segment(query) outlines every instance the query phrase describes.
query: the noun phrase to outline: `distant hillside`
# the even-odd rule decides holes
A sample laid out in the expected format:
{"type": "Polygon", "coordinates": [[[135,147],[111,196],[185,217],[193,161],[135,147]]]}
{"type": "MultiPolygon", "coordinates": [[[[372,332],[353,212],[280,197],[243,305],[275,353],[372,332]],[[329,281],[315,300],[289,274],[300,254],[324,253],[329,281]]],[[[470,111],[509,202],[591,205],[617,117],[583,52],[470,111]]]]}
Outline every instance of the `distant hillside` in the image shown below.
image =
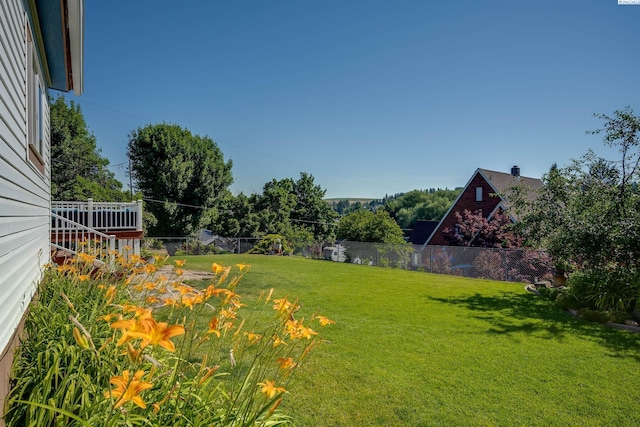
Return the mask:
{"type": "Polygon", "coordinates": [[[350,204],[360,203],[364,205],[369,203],[373,201],[379,200],[381,199],[363,198],[327,198],[323,200],[330,205],[334,205],[342,201],[346,201],[350,204]]]}

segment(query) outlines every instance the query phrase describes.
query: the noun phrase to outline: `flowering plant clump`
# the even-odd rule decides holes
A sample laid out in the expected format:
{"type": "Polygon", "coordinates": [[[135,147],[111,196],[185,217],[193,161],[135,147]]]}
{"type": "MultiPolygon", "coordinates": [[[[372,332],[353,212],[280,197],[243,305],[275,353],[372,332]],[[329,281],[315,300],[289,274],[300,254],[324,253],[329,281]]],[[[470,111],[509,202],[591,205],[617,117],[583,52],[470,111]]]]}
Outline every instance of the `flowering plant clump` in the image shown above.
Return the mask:
{"type": "Polygon", "coordinates": [[[313,314],[309,323],[297,315],[301,305],[287,297],[273,299],[273,289],[263,293],[250,308],[243,303],[237,287],[251,267],[241,263],[233,267],[212,263],[214,278],[204,287],[195,287],[181,280],[185,260],[176,260],[170,274],[161,274],[157,269],[167,258],[151,265],[135,255],[116,256],[115,269],[96,269],[95,257],[82,253],[70,262],[48,269],[26,323],[26,338],[14,364],[11,392],[6,403],[6,422],[8,426],[100,425],[105,426],[289,425],[292,421],[278,409],[293,375],[321,340],[315,328],[333,324],[327,317],[313,314]]]}

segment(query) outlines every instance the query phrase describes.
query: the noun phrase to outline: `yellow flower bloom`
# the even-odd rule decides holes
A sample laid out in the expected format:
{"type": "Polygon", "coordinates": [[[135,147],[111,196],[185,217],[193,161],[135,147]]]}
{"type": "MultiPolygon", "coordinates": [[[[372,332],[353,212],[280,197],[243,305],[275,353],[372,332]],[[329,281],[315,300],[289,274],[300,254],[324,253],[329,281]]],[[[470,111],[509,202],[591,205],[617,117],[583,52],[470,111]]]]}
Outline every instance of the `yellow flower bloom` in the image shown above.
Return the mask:
{"type": "Polygon", "coordinates": [[[125,312],[130,312],[134,313],[134,318],[143,319],[152,317],[152,313],[151,309],[144,307],[137,306],[132,304],[124,304],[123,308],[125,312]]]}
{"type": "Polygon", "coordinates": [[[212,265],[212,271],[213,271],[215,275],[217,275],[223,271],[224,271],[225,267],[214,262],[212,265]]]}
{"type": "Polygon", "coordinates": [[[121,329],[124,333],[115,345],[119,346],[135,338],[140,338],[140,334],[146,335],[152,329],[152,323],[156,322],[151,318],[134,320],[132,319],[126,320],[121,320],[111,323],[109,327],[116,329],[121,329]]]}
{"type": "Polygon", "coordinates": [[[78,276],[78,280],[81,282],[89,281],[90,279],[90,275],[86,274],[82,274],[78,276]]]}
{"type": "Polygon", "coordinates": [[[195,288],[192,287],[188,285],[182,284],[180,284],[176,286],[176,288],[180,294],[180,295],[184,295],[191,292],[195,292],[196,291],[195,288]]]}
{"type": "Polygon", "coordinates": [[[211,333],[216,335],[219,339],[221,335],[219,328],[218,330],[219,323],[219,319],[215,316],[213,316],[209,323],[209,328],[207,332],[209,334],[211,333]]]}
{"type": "Polygon", "coordinates": [[[118,399],[114,407],[117,408],[124,404],[127,401],[131,401],[141,408],[145,409],[146,405],[142,398],[138,395],[143,391],[152,388],[153,386],[150,382],[140,381],[146,372],[138,370],[131,379],[129,370],[124,370],[122,376],[112,376],[109,382],[114,385],[116,388],[105,392],[105,397],[108,398],[113,397],[118,399]]]}
{"type": "Polygon", "coordinates": [[[96,256],[87,254],[82,252],[81,252],[77,254],[77,256],[78,260],[86,264],[91,264],[96,260],[96,256]]]}
{"type": "Polygon", "coordinates": [[[266,380],[257,384],[257,385],[261,387],[261,392],[265,394],[268,398],[272,398],[276,395],[287,391],[283,387],[279,387],[275,386],[275,382],[270,380],[266,380]]]}
{"type": "Polygon", "coordinates": [[[162,347],[171,352],[175,352],[175,344],[169,339],[175,336],[181,335],[185,333],[185,328],[180,325],[169,326],[167,322],[156,322],[152,319],[148,319],[153,323],[148,332],[129,332],[129,335],[133,337],[143,339],[139,347],[144,348],[149,344],[162,347]]]}
{"type": "Polygon", "coordinates": [[[186,263],[186,259],[182,260],[175,260],[175,263],[176,267],[183,267],[186,263]]]}
{"type": "Polygon", "coordinates": [[[240,263],[235,265],[239,268],[240,272],[244,271],[246,268],[247,270],[251,267],[249,266],[251,265],[245,264],[240,263]]]}
{"type": "Polygon", "coordinates": [[[244,335],[247,336],[248,342],[249,340],[249,345],[255,344],[255,343],[261,339],[262,335],[250,332],[245,332],[244,335]]]}
{"type": "Polygon", "coordinates": [[[317,315],[312,318],[317,319],[321,326],[325,326],[331,324],[335,324],[335,321],[331,320],[324,316],[318,315],[317,315]]]}
{"type": "Polygon", "coordinates": [[[194,305],[200,302],[198,297],[191,295],[183,295],[181,299],[181,304],[185,307],[187,307],[192,310],[194,305]]]}
{"type": "Polygon", "coordinates": [[[299,321],[290,319],[286,322],[285,327],[287,332],[291,338],[296,338],[300,339],[303,338],[310,339],[314,335],[318,334],[310,328],[303,325],[303,319],[299,321]]]}
{"type": "Polygon", "coordinates": [[[223,309],[221,309],[220,312],[220,317],[223,318],[228,318],[235,319],[237,316],[236,312],[231,310],[223,309]]]}
{"type": "Polygon", "coordinates": [[[297,362],[296,364],[291,357],[288,357],[284,358],[279,358],[275,361],[280,365],[280,369],[287,370],[294,368],[297,366],[297,362]]]}
{"type": "Polygon", "coordinates": [[[146,290],[152,290],[156,289],[156,283],[147,281],[145,283],[144,281],[143,289],[146,290]]]}
{"type": "Polygon", "coordinates": [[[73,331],[73,335],[76,342],[81,348],[85,349],[89,349],[90,347],[89,343],[86,337],[80,332],[79,328],[75,327],[74,327],[73,331]]]}
{"type": "Polygon", "coordinates": [[[107,290],[105,294],[107,301],[105,304],[105,305],[109,305],[113,300],[117,290],[116,286],[112,285],[107,290]]]}
{"type": "Polygon", "coordinates": [[[293,313],[299,309],[299,306],[295,304],[288,301],[288,297],[273,300],[274,306],[273,304],[273,309],[277,311],[281,314],[288,313],[293,313]]]}
{"type": "Polygon", "coordinates": [[[280,345],[287,345],[287,343],[280,337],[274,334],[272,337],[273,345],[273,347],[276,347],[280,345]]]}

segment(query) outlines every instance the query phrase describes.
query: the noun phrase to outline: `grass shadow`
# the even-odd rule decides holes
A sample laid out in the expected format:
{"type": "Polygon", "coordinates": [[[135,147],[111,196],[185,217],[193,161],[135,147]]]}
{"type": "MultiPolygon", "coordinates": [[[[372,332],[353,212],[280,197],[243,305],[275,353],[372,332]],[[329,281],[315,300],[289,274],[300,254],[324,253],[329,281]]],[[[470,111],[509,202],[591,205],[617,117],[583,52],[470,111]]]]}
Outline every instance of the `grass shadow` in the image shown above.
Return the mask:
{"type": "Polygon", "coordinates": [[[548,339],[561,340],[568,334],[596,342],[609,350],[612,356],[619,357],[633,357],[640,362],[640,334],[628,331],[615,329],[602,324],[590,322],[573,316],[557,307],[550,302],[532,294],[523,294],[504,291],[498,294],[489,296],[477,293],[473,295],[443,298],[429,297],[430,300],[466,308],[471,311],[473,317],[484,320],[488,323],[487,334],[513,334],[520,333],[529,334],[548,339]]]}

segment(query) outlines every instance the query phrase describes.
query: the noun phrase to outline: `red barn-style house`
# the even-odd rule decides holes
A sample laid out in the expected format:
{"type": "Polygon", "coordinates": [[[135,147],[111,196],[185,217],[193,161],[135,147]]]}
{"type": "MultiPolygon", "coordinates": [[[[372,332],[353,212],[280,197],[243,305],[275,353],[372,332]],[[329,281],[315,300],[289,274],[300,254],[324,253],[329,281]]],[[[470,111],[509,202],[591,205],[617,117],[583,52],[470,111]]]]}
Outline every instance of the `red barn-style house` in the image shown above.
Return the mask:
{"type": "Polygon", "coordinates": [[[456,212],[463,213],[465,209],[471,212],[481,211],[484,217],[489,219],[500,209],[508,208],[507,200],[503,196],[510,188],[516,185],[523,185],[531,189],[531,194],[543,187],[543,182],[539,179],[520,176],[520,170],[519,166],[513,166],[510,174],[478,168],[473,174],[455,201],[427,240],[425,245],[439,245],[446,246],[450,245],[450,238],[445,231],[451,234],[455,233],[456,223],[456,212]]]}

